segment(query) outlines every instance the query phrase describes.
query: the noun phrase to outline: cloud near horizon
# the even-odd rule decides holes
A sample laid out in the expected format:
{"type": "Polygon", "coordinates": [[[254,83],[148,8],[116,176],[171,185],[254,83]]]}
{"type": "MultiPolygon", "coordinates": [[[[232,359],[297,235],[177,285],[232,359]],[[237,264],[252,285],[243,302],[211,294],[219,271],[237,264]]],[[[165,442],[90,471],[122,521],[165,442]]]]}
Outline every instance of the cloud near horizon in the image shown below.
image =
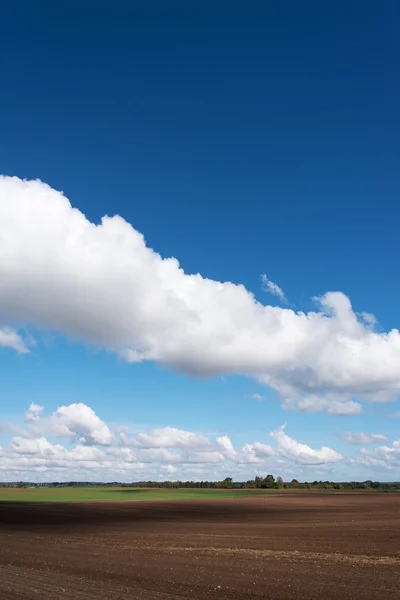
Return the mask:
{"type": "Polygon", "coordinates": [[[78,403],[58,407],[50,416],[43,416],[45,407],[32,403],[25,415],[25,429],[10,427],[9,432],[18,431],[7,444],[0,448],[0,471],[2,480],[35,479],[62,480],[131,480],[165,477],[173,475],[175,479],[220,479],[227,475],[242,479],[253,477],[255,473],[274,472],[285,475],[292,467],[296,469],[322,467],[343,461],[344,457],[333,449],[325,447],[315,449],[288,436],[284,425],[269,435],[274,445],[256,441],[236,448],[228,434],[212,438],[208,436],[167,426],[129,436],[125,430],[112,432],[106,423],[87,405],[78,403]]]}
{"type": "Polygon", "coordinates": [[[201,377],[236,374],[252,377],[278,391],[285,408],[313,412],[324,411],[329,414],[358,414],[363,411],[359,400],[377,402],[394,400],[400,389],[400,334],[396,328],[386,333],[374,332],[374,317],[366,313],[355,313],[348,297],[340,292],[328,292],[318,299],[315,312],[304,313],[285,308],[262,304],[242,285],[208,279],[199,274],[186,274],[175,258],[163,258],[146,245],[145,238],[120,216],[104,217],[98,226],[91,222],[60,193],[43,182],[0,176],[0,313],[3,324],[0,330],[0,346],[8,346],[21,353],[29,352],[16,328],[29,325],[56,332],[115,353],[127,362],[155,361],[176,371],[201,377]]]}

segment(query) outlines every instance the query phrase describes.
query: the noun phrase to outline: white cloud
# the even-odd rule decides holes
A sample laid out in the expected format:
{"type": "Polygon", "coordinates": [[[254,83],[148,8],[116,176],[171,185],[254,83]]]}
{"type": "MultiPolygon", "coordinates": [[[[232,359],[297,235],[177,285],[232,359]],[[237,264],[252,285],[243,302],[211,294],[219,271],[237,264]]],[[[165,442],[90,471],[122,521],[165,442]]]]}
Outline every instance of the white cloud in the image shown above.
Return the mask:
{"type": "Polygon", "coordinates": [[[74,403],[74,404],[59,407],[50,417],[42,419],[38,419],[33,422],[31,427],[33,432],[37,434],[45,434],[57,437],[78,438],[82,443],[89,444],[110,445],[114,438],[113,434],[106,424],[101,420],[91,408],[82,403],[74,403]]]}
{"type": "Polygon", "coordinates": [[[0,469],[3,480],[12,479],[36,480],[39,476],[52,480],[120,480],[157,479],[160,472],[175,473],[179,479],[191,478],[214,479],[235,476],[240,480],[254,477],[254,467],[260,473],[266,471],[276,473],[289,472],[291,464],[298,474],[302,465],[324,465],[341,460],[341,455],[329,448],[313,449],[287,436],[283,427],[269,435],[276,441],[275,447],[260,441],[245,444],[237,451],[229,435],[220,435],[213,439],[204,435],[170,427],[166,427],[131,436],[126,428],[119,428],[129,442],[129,446],[121,445],[122,437],[114,436],[109,428],[90,407],[82,404],[73,404],[61,407],[48,417],[42,417],[42,407],[35,405],[32,410],[36,420],[28,420],[24,428],[14,428],[18,433],[1,451],[0,469]],[[63,445],[52,441],[52,437],[63,438],[63,445]]]}
{"type": "Polygon", "coordinates": [[[330,448],[324,446],[319,449],[313,449],[307,445],[296,441],[285,433],[285,424],[278,429],[270,434],[277,442],[278,446],[278,452],[287,458],[293,459],[296,463],[314,465],[324,463],[330,463],[339,461],[344,459],[342,455],[330,448]]]}
{"type": "Polygon", "coordinates": [[[217,444],[220,448],[223,454],[229,458],[230,458],[234,459],[236,456],[236,452],[233,446],[231,439],[226,435],[215,438],[217,444]]]}
{"type": "Polygon", "coordinates": [[[196,451],[186,452],[182,458],[181,462],[189,464],[191,463],[208,464],[219,463],[223,462],[226,457],[222,452],[215,450],[211,450],[209,451],[196,451]]]}
{"type": "Polygon", "coordinates": [[[11,443],[12,449],[18,454],[27,455],[44,456],[50,458],[65,450],[62,446],[51,444],[44,436],[37,439],[29,439],[21,437],[14,437],[11,443]]]}
{"type": "Polygon", "coordinates": [[[58,444],[53,444],[43,436],[36,439],[29,439],[21,437],[14,437],[8,447],[4,449],[0,469],[3,479],[5,472],[19,476],[23,472],[26,479],[36,480],[39,473],[48,473],[50,479],[54,478],[54,473],[58,473],[60,480],[81,479],[96,479],[103,480],[105,475],[112,479],[117,474],[144,469],[145,465],[137,461],[135,457],[129,449],[109,448],[102,449],[91,446],[77,445],[71,449],[58,444]]]}
{"type": "Polygon", "coordinates": [[[252,393],[252,399],[253,399],[260,402],[264,400],[264,397],[258,393],[254,393],[253,395],[252,393]]]}
{"type": "Polygon", "coordinates": [[[244,445],[238,454],[238,463],[250,463],[263,464],[266,458],[277,457],[277,451],[272,446],[268,445],[258,442],[252,442],[254,443],[244,445]]]}
{"type": "Polygon", "coordinates": [[[391,412],[387,415],[391,418],[400,418],[400,411],[393,411],[395,412],[391,412]]]}
{"type": "Polygon", "coordinates": [[[370,470],[371,469],[378,470],[378,472],[382,472],[383,469],[389,471],[393,469],[392,465],[388,462],[386,460],[378,459],[369,456],[365,456],[358,459],[354,459],[350,462],[355,465],[365,467],[370,470]]]}
{"type": "Polygon", "coordinates": [[[39,420],[39,419],[44,408],[44,407],[32,402],[25,414],[24,416],[24,420],[28,422],[31,422],[39,420]]]}
{"type": "Polygon", "coordinates": [[[268,278],[266,274],[263,274],[261,277],[262,286],[263,290],[279,298],[282,302],[286,304],[287,300],[283,291],[279,286],[268,278]]]}
{"type": "Polygon", "coordinates": [[[358,415],[363,413],[363,407],[359,402],[349,399],[349,396],[345,394],[328,394],[324,396],[312,395],[294,398],[285,398],[283,402],[283,408],[287,410],[298,410],[309,413],[324,412],[329,415],[358,415]]]}
{"type": "Polygon", "coordinates": [[[168,427],[155,429],[148,434],[146,433],[139,433],[136,438],[139,445],[149,448],[158,448],[162,447],[167,448],[173,447],[183,449],[202,450],[211,448],[211,443],[205,436],[174,428],[168,427]]]}
{"type": "MultiPolygon", "coordinates": [[[[104,217],[100,225],[91,223],[60,193],[40,182],[0,177],[0,312],[11,324],[29,324],[55,331],[110,350],[130,361],[153,360],[178,370],[200,376],[238,374],[254,376],[280,393],[284,400],[313,396],[329,398],[331,393],[348,398],[360,397],[369,401],[391,400],[400,391],[400,334],[396,328],[387,333],[376,333],[371,326],[371,319],[358,319],[347,296],[339,292],[329,292],[319,299],[317,312],[304,313],[259,303],[244,286],[210,280],[198,275],[186,275],[175,258],[163,259],[145,244],[144,237],[120,217],[104,217]]],[[[16,351],[26,352],[27,348],[14,338],[16,351]]],[[[349,410],[356,410],[356,406],[347,404],[349,410]]]]}
{"type": "Polygon", "coordinates": [[[28,439],[30,439],[36,436],[32,436],[32,433],[21,427],[10,422],[7,422],[4,426],[4,431],[18,437],[22,437],[28,439]]]}
{"type": "Polygon", "coordinates": [[[367,324],[371,326],[373,326],[377,324],[377,320],[375,316],[371,313],[366,312],[363,312],[359,313],[359,315],[365,322],[367,324]]]}
{"type": "MultiPolygon", "coordinates": [[[[108,446],[100,451],[104,452],[113,457],[121,459],[126,462],[132,463],[138,460],[137,456],[130,448],[110,447],[108,446]]],[[[81,446],[81,448],[89,449],[94,448],[91,446],[81,446]]],[[[140,460],[140,462],[146,462],[141,460],[140,460]]]]}
{"type": "Polygon", "coordinates": [[[168,474],[172,474],[176,473],[178,469],[175,466],[171,465],[163,465],[162,467],[161,465],[161,470],[162,470],[168,473],[168,474]]]}
{"type": "Polygon", "coordinates": [[[137,451],[137,455],[141,462],[145,463],[162,462],[182,462],[182,457],[181,453],[176,452],[172,452],[165,448],[142,448],[137,451]]]}
{"type": "Polygon", "coordinates": [[[245,444],[238,453],[238,457],[237,462],[240,464],[263,464],[265,459],[257,455],[254,448],[254,444],[245,444]]]}
{"type": "Polygon", "coordinates": [[[357,445],[368,445],[376,443],[383,443],[387,441],[387,437],[382,434],[369,433],[359,432],[346,432],[341,435],[341,439],[349,443],[357,445]]]}
{"type": "Polygon", "coordinates": [[[135,438],[131,437],[129,437],[128,430],[128,429],[124,427],[123,430],[122,430],[118,432],[121,443],[125,446],[137,446],[138,444],[135,438]]]}
{"type": "Polygon", "coordinates": [[[138,363],[142,362],[145,358],[146,357],[139,352],[139,351],[127,348],[119,351],[118,354],[120,358],[129,363],[138,363]]]}
{"type": "Polygon", "coordinates": [[[368,467],[369,466],[378,468],[383,468],[391,470],[395,469],[400,470],[400,440],[395,440],[391,446],[387,445],[379,446],[373,449],[362,448],[360,451],[361,458],[357,460],[358,463],[368,467]]]}
{"type": "MultiPolygon", "coordinates": [[[[14,350],[20,354],[24,354],[29,353],[29,350],[21,337],[14,329],[8,327],[0,328],[0,347],[9,348],[14,350]]],[[[1,236],[0,238],[0,258],[1,256],[1,236]]]]}

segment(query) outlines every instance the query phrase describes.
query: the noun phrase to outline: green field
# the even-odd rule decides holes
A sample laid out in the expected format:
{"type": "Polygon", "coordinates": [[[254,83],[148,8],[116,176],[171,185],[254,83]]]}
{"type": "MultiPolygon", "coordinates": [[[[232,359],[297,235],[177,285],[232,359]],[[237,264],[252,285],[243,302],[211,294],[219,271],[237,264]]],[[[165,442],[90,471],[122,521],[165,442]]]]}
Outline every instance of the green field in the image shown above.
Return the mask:
{"type": "Polygon", "coordinates": [[[339,491],[320,489],[287,489],[283,490],[271,489],[192,489],[145,488],[113,487],[94,487],[62,487],[40,488],[0,488],[0,502],[59,502],[130,501],[177,500],[202,500],[224,498],[239,498],[272,494],[276,496],[298,495],[307,496],[322,495],[379,493],[379,490],[370,490],[366,491],[354,490],[339,491]]]}
{"type": "Polygon", "coordinates": [[[248,489],[240,490],[202,489],[157,489],[110,487],[56,487],[54,488],[16,488],[0,489],[0,502],[8,501],[33,502],[71,502],[94,501],[137,501],[160,500],[209,499],[251,496],[258,495],[264,491],[248,489]]]}

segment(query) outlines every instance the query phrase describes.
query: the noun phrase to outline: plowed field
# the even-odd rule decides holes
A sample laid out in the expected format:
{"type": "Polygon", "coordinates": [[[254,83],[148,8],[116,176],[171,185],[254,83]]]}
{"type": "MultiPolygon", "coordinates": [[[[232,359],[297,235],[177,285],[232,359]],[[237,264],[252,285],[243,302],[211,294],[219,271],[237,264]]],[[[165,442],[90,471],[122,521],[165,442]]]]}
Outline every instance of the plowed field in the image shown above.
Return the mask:
{"type": "Polygon", "coordinates": [[[345,494],[276,495],[205,500],[97,503],[0,503],[0,600],[6,600],[163,600],[194,599],[347,600],[400,599],[400,494],[345,494]]]}

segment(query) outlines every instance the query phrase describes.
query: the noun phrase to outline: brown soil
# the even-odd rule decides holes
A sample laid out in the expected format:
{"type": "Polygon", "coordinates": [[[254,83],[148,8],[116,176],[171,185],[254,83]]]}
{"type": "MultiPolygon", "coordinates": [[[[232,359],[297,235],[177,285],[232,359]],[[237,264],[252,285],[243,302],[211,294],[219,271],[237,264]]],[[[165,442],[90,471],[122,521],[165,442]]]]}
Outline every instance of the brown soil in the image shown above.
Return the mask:
{"type": "Polygon", "coordinates": [[[120,600],[237,599],[300,600],[373,600],[400,599],[400,495],[365,494],[295,495],[197,501],[50,504],[0,503],[0,600],[120,600]]]}

